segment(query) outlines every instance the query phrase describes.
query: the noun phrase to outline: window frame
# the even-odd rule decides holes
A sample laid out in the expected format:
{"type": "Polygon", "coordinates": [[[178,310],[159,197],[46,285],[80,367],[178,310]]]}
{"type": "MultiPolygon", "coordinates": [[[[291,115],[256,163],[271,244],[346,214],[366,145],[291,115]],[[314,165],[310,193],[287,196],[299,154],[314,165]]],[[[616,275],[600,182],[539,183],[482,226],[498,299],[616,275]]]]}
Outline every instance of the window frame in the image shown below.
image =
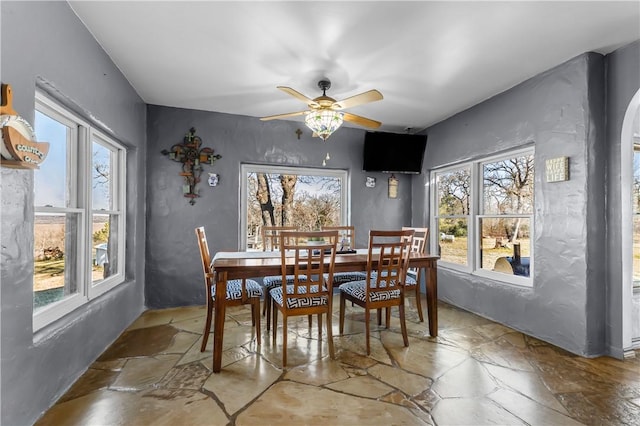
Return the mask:
{"type": "Polygon", "coordinates": [[[239,250],[246,250],[247,242],[247,211],[248,207],[247,202],[248,174],[253,173],[286,174],[328,176],[340,179],[342,191],[341,192],[340,203],[341,225],[348,225],[351,223],[350,216],[350,201],[351,197],[350,188],[350,174],[348,170],[305,167],[249,163],[240,163],[240,191],[239,210],[240,214],[239,229],[239,250]]]}
{"type": "Polygon", "coordinates": [[[34,203],[34,213],[79,214],[78,227],[77,256],[74,274],[77,282],[77,292],[63,299],[44,306],[36,311],[33,307],[33,334],[53,323],[125,281],[126,237],[126,147],[97,129],[59,102],[55,101],[40,90],[36,90],[34,110],[48,116],[69,128],[66,157],[67,177],[65,184],[68,195],[64,207],[54,206],[39,206],[34,203]],[[93,139],[97,138],[103,143],[116,150],[116,182],[114,187],[116,202],[114,213],[118,215],[119,230],[117,235],[118,253],[118,271],[106,279],[93,283],[91,275],[92,265],[92,187],[91,167],[93,139]]]}
{"type": "MultiPolygon", "coordinates": [[[[511,214],[507,215],[493,214],[484,214],[482,201],[484,194],[483,181],[484,183],[483,165],[525,155],[532,155],[535,163],[535,147],[530,146],[523,148],[519,148],[472,160],[449,165],[439,168],[432,169],[430,173],[430,187],[434,189],[431,193],[430,202],[431,220],[431,229],[437,231],[432,233],[431,244],[431,251],[439,254],[439,236],[438,219],[440,219],[438,194],[439,190],[437,182],[438,175],[458,170],[469,168],[471,172],[470,178],[471,198],[468,220],[467,241],[467,265],[462,265],[439,259],[439,265],[446,269],[451,269],[505,283],[523,287],[532,287],[535,269],[535,258],[533,238],[530,239],[530,268],[528,277],[506,274],[482,268],[480,260],[481,228],[480,223],[481,219],[499,217],[512,218],[521,217],[530,219],[530,233],[533,237],[535,230],[535,190],[534,188],[532,211],[527,214],[511,214]]],[[[536,170],[534,168],[534,186],[536,170]]]]}
{"type": "Polygon", "coordinates": [[[432,198],[431,202],[432,208],[431,223],[430,228],[432,229],[431,248],[432,253],[440,253],[440,236],[439,219],[444,218],[465,218],[467,221],[467,263],[463,265],[440,259],[439,264],[450,268],[469,273],[473,272],[473,265],[470,260],[472,256],[473,235],[475,227],[473,218],[475,214],[475,205],[473,197],[474,191],[473,187],[474,183],[473,177],[475,172],[475,165],[471,162],[466,162],[455,165],[432,170],[431,175],[431,187],[435,189],[432,193],[432,198]],[[439,200],[439,188],[437,179],[438,175],[452,172],[464,169],[469,169],[471,183],[470,181],[471,194],[468,215],[440,215],[439,200]]]}
{"type": "MultiPolygon", "coordinates": [[[[91,268],[85,268],[88,274],[87,281],[89,285],[89,299],[94,298],[110,290],[125,280],[124,270],[126,241],[126,211],[124,207],[126,203],[126,151],[123,146],[96,129],[90,128],[88,146],[94,147],[92,143],[96,142],[112,151],[111,155],[114,166],[115,175],[111,183],[114,199],[110,210],[94,210],[92,203],[88,203],[88,229],[92,229],[93,214],[105,214],[117,216],[118,229],[117,233],[117,261],[118,269],[116,273],[102,280],[93,282],[91,275],[91,268]]],[[[89,170],[91,170],[92,151],[91,149],[86,157],[88,170],[87,178],[90,182],[89,170]]],[[[85,186],[88,192],[87,197],[92,197],[91,184],[85,186]]],[[[91,259],[91,244],[88,244],[88,258],[91,259]]],[[[92,241],[92,235],[88,235],[88,241],[92,241]]]]}

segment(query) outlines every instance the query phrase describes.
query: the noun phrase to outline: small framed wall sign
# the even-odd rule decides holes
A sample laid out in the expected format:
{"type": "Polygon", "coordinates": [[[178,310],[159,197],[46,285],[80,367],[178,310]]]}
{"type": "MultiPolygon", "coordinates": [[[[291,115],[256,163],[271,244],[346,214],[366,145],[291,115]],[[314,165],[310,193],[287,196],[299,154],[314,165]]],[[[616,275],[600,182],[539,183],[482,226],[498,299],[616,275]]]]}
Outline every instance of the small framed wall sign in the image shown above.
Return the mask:
{"type": "Polygon", "coordinates": [[[558,157],[551,159],[547,159],[545,164],[546,180],[548,182],[552,182],[569,181],[569,157],[558,157]]]}
{"type": "Polygon", "coordinates": [[[398,179],[392,174],[390,178],[389,176],[388,183],[388,198],[393,199],[397,198],[398,184],[398,179]]]}

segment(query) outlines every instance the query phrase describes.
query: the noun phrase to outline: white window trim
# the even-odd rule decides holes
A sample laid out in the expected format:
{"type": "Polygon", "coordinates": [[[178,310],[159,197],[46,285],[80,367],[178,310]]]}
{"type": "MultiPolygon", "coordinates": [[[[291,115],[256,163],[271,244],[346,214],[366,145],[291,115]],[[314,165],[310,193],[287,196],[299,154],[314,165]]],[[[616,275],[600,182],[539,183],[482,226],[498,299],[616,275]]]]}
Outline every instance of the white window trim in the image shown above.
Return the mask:
{"type": "MultiPolygon", "coordinates": [[[[479,158],[432,170],[430,174],[430,187],[435,189],[431,193],[430,201],[431,205],[431,229],[438,230],[437,225],[439,216],[436,212],[438,211],[438,189],[436,179],[437,175],[469,167],[471,171],[471,199],[469,216],[459,215],[468,219],[467,254],[468,265],[462,265],[439,259],[439,267],[454,270],[520,287],[532,288],[534,275],[535,261],[533,238],[530,243],[530,272],[528,277],[510,275],[481,268],[480,261],[480,251],[473,248],[479,247],[480,241],[479,228],[479,220],[483,217],[493,217],[497,215],[479,215],[483,182],[480,176],[482,164],[488,163],[524,155],[535,155],[535,148],[529,147],[505,151],[495,155],[479,158]]],[[[535,217],[533,212],[529,214],[498,215],[508,217],[523,217],[530,218],[530,235],[535,236],[535,217]]],[[[431,253],[438,253],[439,236],[434,232],[431,241],[431,253]]],[[[535,206],[535,193],[534,195],[534,208],[535,206]]]]}
{"type": "Polygon", "coordinates": [[[71,129],[68,140],[67,171],[67,180],[66,184],[69,189],[68,206],[62,207],[34,206],[34,213],[76,213],[80,215],[78,224],[79,234],[84,236],[78,244],[77,263],[77,293],[43,307],[33,312],[33,334],[84,305],[92,299],[124,282],[126,267],[125,263],[126,239],[126,202],[126,148],[111,138],[93,128],[89,123],[50,98],[40,91],[36,89],[35,104],[36,109],[65,125],[71,129]],[[91,278],[91,246],[92,236],[90,232],[92,219],[91,200],[91,186],[86,177],[91,167],[91,149],[93,136],[118,149],[117,180],[119,190],[117,203],[120,216],[119,225],[118,260],[119,272],[93,285],[91,278]]]}
{"type": "Polygon", "coordinates": [[[341,182],[341,216],[343,225],[347,225],[351,223],[350,218],[350,205],[349,207],[350,193],[349,174],[348,170],[336,169],[312,168],[306,167],[286,166],[263,164],[254,164],[244,163],[240,165],[240,195],[238,211],[240,212],[239,235],[239,250],[244,250],[247,242],[246,228],[247,222],[247,205],[246,201],[248,196],[247,191],[248,184],[246,176],[250,173],[263,172],[272,174],[293,173],[300,175],[305,175],[328,176],[339,178],[341,182]]]}

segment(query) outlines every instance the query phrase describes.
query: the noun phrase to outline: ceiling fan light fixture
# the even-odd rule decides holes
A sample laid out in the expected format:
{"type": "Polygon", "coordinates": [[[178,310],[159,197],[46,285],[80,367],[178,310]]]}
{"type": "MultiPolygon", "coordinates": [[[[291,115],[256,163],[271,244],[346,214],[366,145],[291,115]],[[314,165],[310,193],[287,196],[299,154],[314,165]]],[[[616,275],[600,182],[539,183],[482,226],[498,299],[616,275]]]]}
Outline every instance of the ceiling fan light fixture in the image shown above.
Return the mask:
{"type": "Polygon", "coordinates": [[[325,140],[342,125],[344,119],[344,115],[342,112],[326,109],[317,110],[308,112],[305,117],[305,124],[318,136],[323,140],[325,140]]]}

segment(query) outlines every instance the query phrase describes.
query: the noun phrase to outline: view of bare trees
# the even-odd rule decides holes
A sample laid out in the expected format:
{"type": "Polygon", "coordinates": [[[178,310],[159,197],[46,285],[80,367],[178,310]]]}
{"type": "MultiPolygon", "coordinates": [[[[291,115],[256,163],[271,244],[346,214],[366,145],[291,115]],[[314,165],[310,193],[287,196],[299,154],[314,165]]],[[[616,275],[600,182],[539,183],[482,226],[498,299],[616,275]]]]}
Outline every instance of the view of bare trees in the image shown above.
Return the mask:
{"type": "Polygon", "coordinates": [[[440,191],[440,202],[439,206],[440,214],[447,215],[468,215],[470,210],[470,169],[459,169],[440,176],[438,183],[440,191]]]}
{"type": "MultiPolygon", "coordinates": [[[[534,159],[533,155],[526,155],[512,158],[492,163],[488,163],[483,166],[483,174],[484,214],[506,215],[513,214],[526,214],[531,213],[533,209],[534,159]]],[[[497,221],[495,226],[488,232],[500,234],[504,232],[509,241],[514,242],[517,238],[529,237],[529,226],[523,226],[520,218],[497,221]]]]}
{"type": "Polygon", "coordinates": [[[440,220],[439,227],[439,231],[447,235],[452,235],[455,237],[462,237],[467,235],[468,226],[466,217],[454,217],[457,216],[466,216],[470,213],[471,191],[471,180],[470,169],[464,168],[441,174],[438,179],[439,199],[439,216],[450,216],[450,218],[444,218],[440,220]]]}
{"type": "Polygon", "coordinates": [[[340,179],[330,176],[258,173],[248,173],[247,226],[247,235],[249,239],[259,234],[260,227],[264,225],[277,226],[296,226],[301,230],[317,230],[326,225],[340,224],[341,201],[341,189],[340,179]]]}
{"type": "MultiPolygon", "coordinates": [[[[480,164],[478,172],[482,183],[480,200],[482,204],[479,212],[482,216],[478,222],[481,242],[481,251],[482,267],[491,269],[498,257],[511,255],[515,244],[518,243],[522,256],[528,256],[530,252],[530,234],[531,220],[528,216],[533,212],[534,192],[534,157],[532,153],[480,164]]],[[[472,194],[474,187],[471,167],[467,166],[437,174],[438,213],[438,228],[442,258],[448,261],[464,265],[468,264],[468,230],[471,212],[472,194]]]]}

